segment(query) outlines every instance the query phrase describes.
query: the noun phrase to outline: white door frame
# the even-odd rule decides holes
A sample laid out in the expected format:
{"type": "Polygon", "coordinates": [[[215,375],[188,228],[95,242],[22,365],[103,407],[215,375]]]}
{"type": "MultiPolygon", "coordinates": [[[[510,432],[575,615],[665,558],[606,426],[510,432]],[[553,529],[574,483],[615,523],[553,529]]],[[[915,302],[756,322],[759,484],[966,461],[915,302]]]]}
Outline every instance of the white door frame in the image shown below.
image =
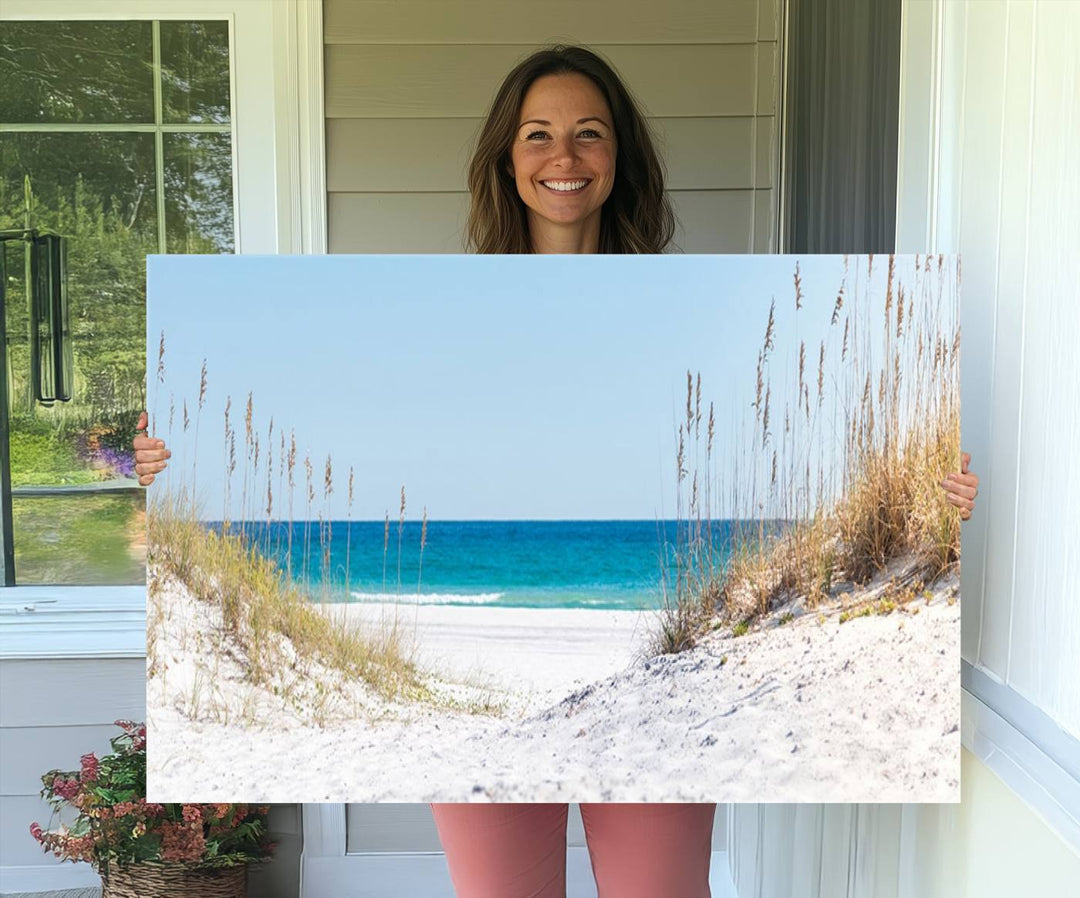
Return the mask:
{"type": "MultiPolygon", "coordinates": [[[[901,31],[901,88],[896,228],[898,252],[961,252],[961,203],[965,68],[968,4],[904,0],[901,31]]],[[[969,648],[961,660],[962,696],[961,742],[1048,822],[1074,848],[1080,851],[1080,743],[1029,699],[983,668],[969,648]]],[[[965,576],[962,588],[970,613],[980,617],[985,594],[998,585],[986,582],[986,532],[977,528],[965,533],[965,576]]],[[[978,359],[980,378],[995,383],[992,360],[978,359]]],[[[986,465],[990,454],[988,445],[973,448],[986,465]]],[[[967,406],[979,406],[983,397],[976,395],[963,400],[967,406]]],[[[991,264],[982,252],[974,263],[991,264]]],[[[983,517],[998,511],[987,504],[983,517]]],[[[992,414],[992,409],[975,408],[976,413],[992,414]]],[[[1003,505],[1002,513],[1013,515],[1015,510],[1003,505]]]]}

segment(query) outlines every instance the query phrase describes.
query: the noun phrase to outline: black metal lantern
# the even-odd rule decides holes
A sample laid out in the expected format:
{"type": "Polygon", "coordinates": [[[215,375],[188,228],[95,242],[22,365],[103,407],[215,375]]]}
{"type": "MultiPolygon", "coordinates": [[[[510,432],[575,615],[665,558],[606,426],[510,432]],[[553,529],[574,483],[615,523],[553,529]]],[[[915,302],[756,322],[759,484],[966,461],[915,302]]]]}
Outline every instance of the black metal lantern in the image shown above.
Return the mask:
{"type": "MultiPolygon", "coordinates": [[[[30,260],[29,295],[30,319],[30,381],[35,399],[45,405],[70,401],[73,387],[73,362],[71,348],[71,331],[67,292],[67,240],[52,233],[40,233],[35,230],[0,231],[0,243],[17,240],[24,243],[30,260]]],[[[5,253],[0,252],[0,307],[2,307],[6,286],[5,253]]]]}
{"type": "Polygon", "coordinates": [[[33,290],[31,295],[32,321],[31,377],[37,400],[46,405],[72,400],[73,363],[66,284],[66,244],[63,238],[55,235],[42,235],[33,238],[30,249],[33,290]]]}
{"type": "MultiPolygon", "coordinates": [[[[73,359],[67,291],[66,238],[33,230],[0,231],[0,243],[17,240],[24,243],[29,256],[30,362],[31,383],[36,400],[46,405],[71,400],[73,389],[73,359]]],[[[0,309],[3,305],[6,286],[6,254],[0,251],[0,309]]]]}

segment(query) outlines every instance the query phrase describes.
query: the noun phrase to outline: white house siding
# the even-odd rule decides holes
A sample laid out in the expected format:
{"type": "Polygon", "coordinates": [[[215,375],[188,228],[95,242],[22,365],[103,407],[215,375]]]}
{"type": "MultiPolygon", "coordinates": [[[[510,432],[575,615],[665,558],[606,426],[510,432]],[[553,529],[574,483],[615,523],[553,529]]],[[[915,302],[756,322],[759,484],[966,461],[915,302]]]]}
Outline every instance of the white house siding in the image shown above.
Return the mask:
{"type": "MultiPolygon", "coordinates": [[[[983,481],[978,510],[963,535],[963,657],[1046,714],[1074,739],[1080,739],[1080,610],[1075,581],[1080,565],[1080,477],[1073,462],[1080,437],[1080,355],[1074,346],[1080,326],[1078,235],[1080,231],[1080,67],[1080,4],[1055,0],[946,2],[936,23],[943,43],[938,134],[910,143],[901,168],[898,249],[956,251],[963,257],[963,344],[962,391],[964,442],[983,481]]],[[[934,6],[927,0],[909,0],[905,8],[911,27],[931,28],[934,6]]],[[[922,54],[909,67],[914,72],[930,68],[922,54]]],[[[909,93],[911,103],[928,87],[915,83],[909,93]]]]}
{"type": "Polygon", "coordinates": [[[559,0],[539,7],[523,0],[448,3],[443,0],[328,0],[324,3],[326,155],[330,252],[461,252],[467,204],[466,169],[479,126],[498,85],[512,66],[536,47],[561,41],[588,44],[611,60],[646,109],[668,169],[668,185],[680,224],[675,241],[684,252],[775,252],[778,196],[775,188],[779,105],[779,0],[675,0],[669,4],[632,0],[581,3],[559,0]]]}
{"type": "MultiPolygon", "coordinates": [[[[29,823],[36,821],[47,827],[52,809],[40,798],[41,775],[51,769],[78,770],[81,755],[93,751],[100,756],[111,751],[109,740],[121,733],[112,723],[118,719],[144,720],[145,716],[145,657],[6,658],[0,660],[0,687],[4,698],[0,705],[0,895],[61,895],[65,898],[90,898],[100,894],[99,880],[87,864],[60,864],[42,850],[29,834],[29,823]]],[[[269,828],[278,847],[273,864],[253,868],[247,894],[261,898],[295,898],[299,888],[300,810],[296,804],[272,807],[269,828]]]]}
{"type": "MultiPolygon", "coordinates": [[[[3,700],[0,704],[0,825],[0,866],[5,882],[0,887],[7,894],[10,884],[17,881],[15,868],[54,865],[28,833],[31,821],[47,825],[52,810],[40,797],[40,775],[51,769],[78,770],[82,754],[93,751],[99,754],[110,752],[109,739],[121,733],[112,722],[124,718],[140,721],[145,717],[145,659],[129,658],[0,659],[3,700]]],[[[71,883],[97,880],[86,865],[69,866],[65,873],[71,883]]]]}

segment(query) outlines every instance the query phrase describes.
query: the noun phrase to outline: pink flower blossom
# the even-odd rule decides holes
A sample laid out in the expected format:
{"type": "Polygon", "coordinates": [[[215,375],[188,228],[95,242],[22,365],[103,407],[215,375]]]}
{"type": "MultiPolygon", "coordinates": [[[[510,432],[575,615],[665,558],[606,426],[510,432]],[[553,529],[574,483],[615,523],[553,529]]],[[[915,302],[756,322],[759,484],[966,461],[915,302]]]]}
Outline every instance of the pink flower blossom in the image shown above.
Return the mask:
{"type": "Polygon", "coordinates": [[[89,753],[81,756],[81,780],[84,782],[92,782],[97,780],[99,771],[99,761],[94,753],[89,753]]]}
{"type": "Polygon", "coordinates": [[[193,824],[172,822],[167,821],[161,824],[161,855],[163,861],[174,861],[191,862],[200,860],[205,847],[205,841],[201,827],[193,824]]]}
{"type": "Polygon", "coordinates": [[[65,800],[71,800],[79,791],[79,781],[72,779],[67,779],[58,776],[52,783],[52,788],[55,793],[65,800]]]}

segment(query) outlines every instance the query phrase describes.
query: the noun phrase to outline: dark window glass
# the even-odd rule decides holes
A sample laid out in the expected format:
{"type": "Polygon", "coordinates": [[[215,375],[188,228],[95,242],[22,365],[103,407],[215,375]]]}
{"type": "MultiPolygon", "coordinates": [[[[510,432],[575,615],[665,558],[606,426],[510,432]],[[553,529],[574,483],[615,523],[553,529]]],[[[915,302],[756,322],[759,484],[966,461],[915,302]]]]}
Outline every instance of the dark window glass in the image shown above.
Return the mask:
{"type": "Polygon", "coordinates": [[[0,123],[154,123],[154,104],[151,23],[146,21],[7,22],[0,29],[0,123]]]}
{"type": "Polygon", "coordinates": [[[75,496],[56,495],[45,498],[13,498],[16,573],[20,584],[47,583],[77,585],[136,584],[145,580],[145,493],[135,490],[119,495],[96,495],[83,493],[75,496]]]}
{"type": "Polygon", "coordinates": [[[186,22],[163,21],[160,26],[163,121],[167,123],[228,123],[230,119],[230,92],[228,23],[224,21],[186,22]]]}
{"type": "Polygon", "coordinates": [[[162,133],[155,128],[154,27],[152,22],[50,22],[5,22],[0,33],[0,121],[28,129],[0,132],[0,230],[34,229],[66,237],[67,304],[70,339],[71,401],[36,402],[31,375],[32,318],[27,287],[26,244],[21,240],[5,240],[4,361],[10,395],[10,436],[16,578],[19,583],[123,584],[143,581],[145,493],[135,483],[131,446],[139,411],[146,407],[145,256],[154,252],[211,253],[234,251],[234,227],[228,24],[224,21],[159,23],[162,115],[165,125],[225,125],[225,131],[162,133]],[[61,132],[35,128],[56,124],[76,125],[61,132]]]}
{"type": "Polygon", "coordinates": [[[164,134],[166,241],[168,253],[209,253],[232,252],[234,248],[232,189],[232,156],[230,135],[213,133],[181,134],[164,134]]]}

